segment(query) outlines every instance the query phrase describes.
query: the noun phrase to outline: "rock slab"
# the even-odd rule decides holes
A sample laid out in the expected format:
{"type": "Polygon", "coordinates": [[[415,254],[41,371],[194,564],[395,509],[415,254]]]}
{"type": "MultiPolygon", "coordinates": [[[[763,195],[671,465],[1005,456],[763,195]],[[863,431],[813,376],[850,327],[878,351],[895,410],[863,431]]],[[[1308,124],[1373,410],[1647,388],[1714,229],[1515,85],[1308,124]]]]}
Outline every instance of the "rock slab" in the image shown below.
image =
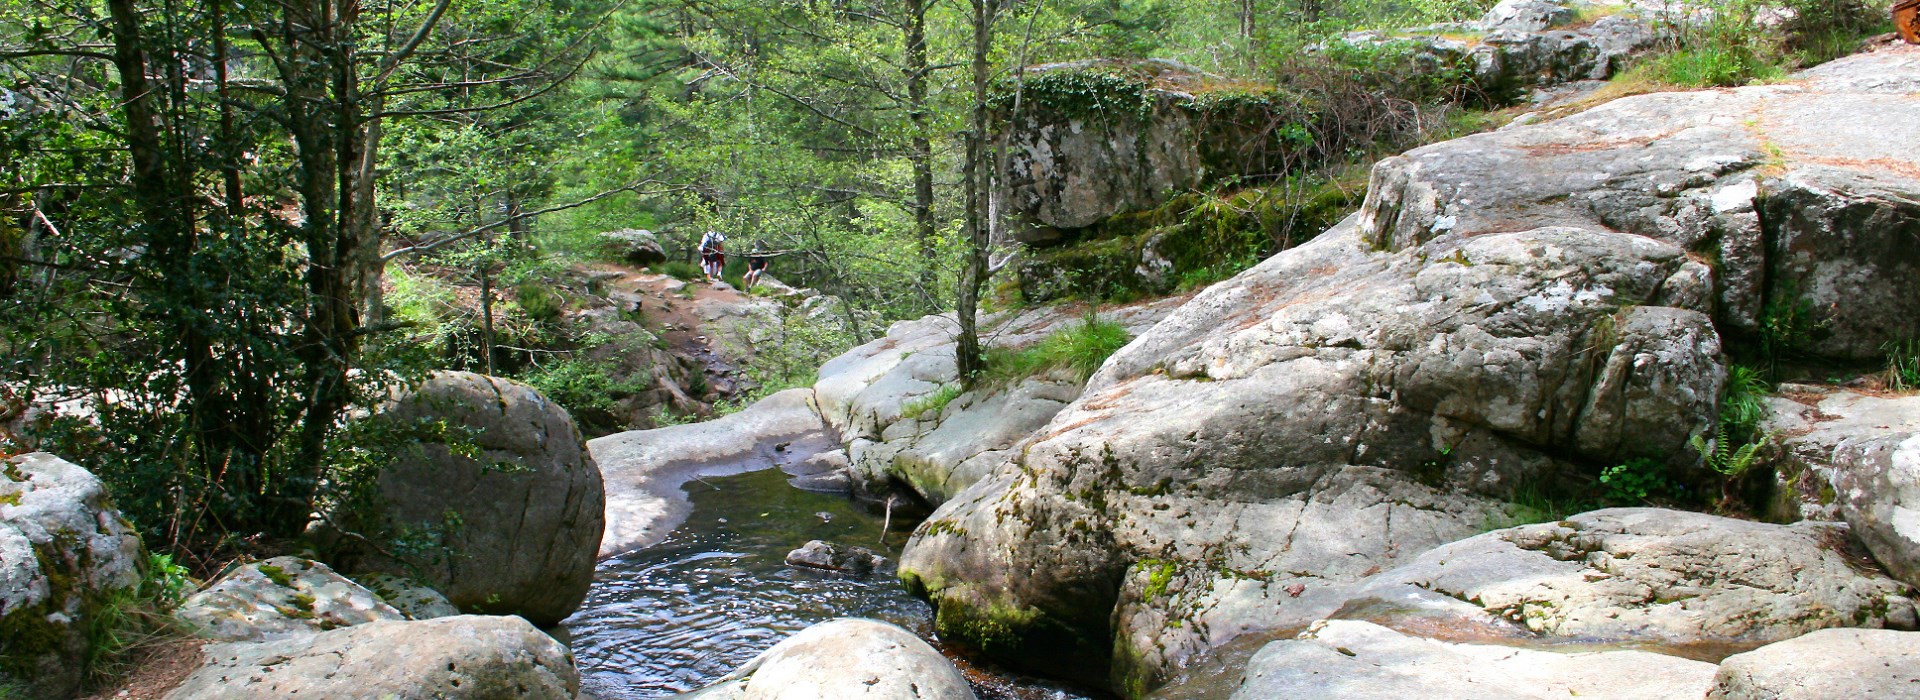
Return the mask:
{"type": "Polygon", "coordinates": [[[269,642],[252,642],[209,645],[203,650],[209,661],[165,697],[169,700],[251,700],[259,698],[372,698],[400,700],[525,698],[531,700],[573,700],[579,692],[579,679],[571,655],[564,646],[520,617],[464,615],[423,621],[383,621],[269,642]]]}
{"type": "Polygon", "coordinates": [[[1271,700],[1301,698],[1339,698],[1343,700],[1398,700],[1409,697],[1436,700],[1557,700],[1570,697],[1594,697],[1615,700],[1662,700],[1700,697],[1713,683],[1715,668],[1713,664],[1643,651],[1551,652],[1492,645],[1454,644],[1412,637],[1365,621],[1321,621],[1296,639],[1269,643],[1252,658],[1241,686],[1230,700],[1271,700]]]}
{"type": "Polygon", "coordinates": [[[1920,698],[1920,633],[1885,630],[1834,629],[1824,630],[1727,658],[1721,665],[1707,700],[1848,700],[1870,698],[1920,698]]]}
{"type": "Polygon", "coordinates": [[[335,572],[325,564],[293,556],[285,556],[242,565],[183,602],[175,616],[205,638],[222,641],[255,641],[339,628],[381,620],[402,620],[403,615],[369,590],[335,572]]]}

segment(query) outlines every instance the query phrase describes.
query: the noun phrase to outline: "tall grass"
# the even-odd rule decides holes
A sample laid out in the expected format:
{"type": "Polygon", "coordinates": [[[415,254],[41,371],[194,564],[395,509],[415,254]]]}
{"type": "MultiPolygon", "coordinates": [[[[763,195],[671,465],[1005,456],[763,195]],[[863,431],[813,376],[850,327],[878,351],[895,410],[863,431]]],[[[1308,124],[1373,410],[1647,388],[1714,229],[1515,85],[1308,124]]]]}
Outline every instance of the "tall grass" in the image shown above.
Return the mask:
{"type": "Polygon", "coordinates": [[[1081,321],[1057,330],[1039,343],[1024,350],[989,350],[987,366],[990,378],[1013,381],[1056,368],[1069,368],[1080,381],[1084,382],[1103,365],[1106,359],[1130,342],[1131,336],[1125,326],[1113,321],[1099,318],[1090,311],[1081,321]]]}

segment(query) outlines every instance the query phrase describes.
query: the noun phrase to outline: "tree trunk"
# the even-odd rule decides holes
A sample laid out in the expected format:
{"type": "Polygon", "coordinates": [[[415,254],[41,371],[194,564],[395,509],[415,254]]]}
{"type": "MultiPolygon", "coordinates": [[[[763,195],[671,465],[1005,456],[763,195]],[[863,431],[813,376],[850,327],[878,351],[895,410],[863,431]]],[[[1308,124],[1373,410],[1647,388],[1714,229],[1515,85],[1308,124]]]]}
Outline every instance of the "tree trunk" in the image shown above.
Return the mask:
{"type": "Polygon", "coordinates": [[[984,359],[977,330],[977,305],[987,268],[987,251],[991,231],[987,201],[988,164],[986,142],[989,118],[988,97],[993,25],[996,13],[995,0],[972,0],[973,17],[972,76],[972,107],[965,147],[964,180],[965,231],[967,242],[956,307],[960,331],[956,353],[956,368],[962,383],[971,387],[984,371],[984,359]]]}
{"type": "Polygon", "coordinates": [[[906,0],[906,73],[912,134],[908,154],[913,174],[914,188],[913,210],[916,235],[924,267],[921,279],[923,287],[930,296],[938,283],[937,226],[934,211],[934,168],[931,140],[931,119],[927,102],[929,73],[925,32],[927,0],[906,0]]]}

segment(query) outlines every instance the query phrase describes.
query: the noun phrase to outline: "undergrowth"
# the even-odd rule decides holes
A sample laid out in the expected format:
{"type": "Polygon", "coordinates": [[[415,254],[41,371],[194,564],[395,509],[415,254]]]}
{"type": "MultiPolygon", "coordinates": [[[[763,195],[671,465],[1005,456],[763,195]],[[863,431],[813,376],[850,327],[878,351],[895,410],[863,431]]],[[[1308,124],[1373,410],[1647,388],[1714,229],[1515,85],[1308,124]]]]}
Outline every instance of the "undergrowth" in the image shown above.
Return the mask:
{"type": "Polygon", "coordinates": [[[1008,383],[1052,369],[1063,368],[1072,370],[1079,381],[1084,382],[1115,352],[1132,340],[1125,326],[1113,321],[1102,319],[1089,311],[1082,321],[1057,330],[1039,343],[1023,350],[989,349],[987,355],[987,373],[989,379],[1008,383]]]}

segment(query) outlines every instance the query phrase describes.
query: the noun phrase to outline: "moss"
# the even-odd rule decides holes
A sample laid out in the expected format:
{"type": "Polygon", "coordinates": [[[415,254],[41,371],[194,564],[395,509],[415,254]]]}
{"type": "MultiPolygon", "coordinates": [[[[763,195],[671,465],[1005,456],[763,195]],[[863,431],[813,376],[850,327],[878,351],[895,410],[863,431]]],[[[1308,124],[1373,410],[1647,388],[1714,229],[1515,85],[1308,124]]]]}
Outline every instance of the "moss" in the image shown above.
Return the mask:
{"type": "Polygon", "coordinates": [[[266,564],[260,564],[255,568],[272,583],[287,588],[294,588],[294,583],[292,577],[279,567],[266,564]]]}
{"type": "Polygon", "coordinates": [[[1174,575],[1178,570],[1178,564],[1170,560],[1154,559],[1145,559],[1136,563],[1135,567],[1146,572],[1147,576],[1147,583],[1142,592],[1142,601],[1152,601],[1166,595],[1174,575]]]}
{"type": "Polygon", "coordinates": [[[1026,631],[1041,618],[1040,611],[1029,608],[1018,608],[998,603],[990,604],[984,610],[950,599],[939,602],[935,623],[940,638],[958,641],[991,656],[1010,657],[1021,652],[1026,631]]]}

